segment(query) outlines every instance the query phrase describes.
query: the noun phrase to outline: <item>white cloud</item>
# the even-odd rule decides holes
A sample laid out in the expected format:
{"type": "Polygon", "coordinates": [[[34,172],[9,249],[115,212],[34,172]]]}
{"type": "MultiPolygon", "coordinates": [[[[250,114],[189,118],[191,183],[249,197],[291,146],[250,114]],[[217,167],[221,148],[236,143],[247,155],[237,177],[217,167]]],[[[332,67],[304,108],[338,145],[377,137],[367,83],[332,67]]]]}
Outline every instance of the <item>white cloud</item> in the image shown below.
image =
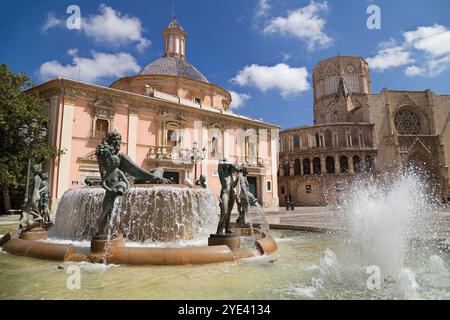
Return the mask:
{"type": "Polygon", "coordinates": [[[282,52],[281,55],[283,61],[287,61],[292,58],[292,55],[288,53],[282,52]]]}
{"type": "Polygon", "coordinates": [[[405,70],[405,74],[410,77],[418,76],[426,74],[425,73],[425,68],[419,67],[414,65],[412,66],[408,66],[405,70]]]}
{"type": "Polygon", "coordinates": [[[258,4],[256,10],[256,18],[263,17],[261,16],[266,16],[271,7],[269,3],[269,0],[258,0],[258,4]]]}
{"type": "Polygon", "coordinates": [[[414,62],[411,56],[411,53],[402,46],[397,45],[392,41],[390,42],[384,42],[380,44],[380,49],[377,54],[373,57],[367,58],[366,59],[371,69],[374,70],[384,71],[384,70],[396,67],[407,65],[414,62]]]}
{"type": "Polygon", "coordinates": [[[294,95],[307,90],[311,87],[307,81],[308,73],[305,67],[294,68],[284,63],[280,63],[274,66],[262,66],[255,64],[246,67],[238,72],[234,78],[230,80],[236,84],[242,86],[251,86],[255,87],[261,91],[265,92],[272,89],[279,90],[281,95],[285,98],[291,95],[294,95]]]}
{"type": "Polygon", "coordinates": [[[234,91],[229,91],[231,95],[232,100],[231,104],[231,108],[233,109],[237,109],[245,105],[245,103],[252,97],[250,96],[251,95],[238,93],[234,91]]]}
{"type": "Polygon", "coordinates": [[[77,55],[79,50],[75,48],[71,48],[67,50],[67,54],[70,56],[75,56],[77,55]]]}
{"type": "Polygon", "coordinates": [[[317,48],[325,48],[330,46],[333,41],[324,31],[326,20],[319,15],[328,11],[328,6],[327,2],[320,3],[312,1],[307,6],[299,8],[293,11],[288,12],[287,17],[275,17],[268,22],[263,31],[266,34],[277,34],[294,36],[306,42],[309,50],[313,50],[317,48]]]}
{"type": "Polygon", "coordinates": [[[125,53],[110,54],[92,51],[92,58],[86,58],[78,57],[77,54],[76,49],[69,49],[73,54],[73,59],[71,64],[64,65],[55,60],[45,62],[40,67],[39,73],[42,80],[46,80],[57,77],[61,77],[73,79],[79,79],[80,81],[91,82],[95,82],[103,78],[111,77],[120,78],[131,72],[135,73],[139,71],[140,68],[135,59],[130,54],[125,53]]]}
{"type": "Polygon", "coordinates": [[[82,29],[86,34],[87,36],[91,37],[98,42],[107,43],[115,45],[125,45],[133,42],[137,42],[137,49],[142,50],[149,46],[151,42],[143,36],[143,28],[140,20],[135,17],[130,17],[119,12],[106,5],[102,4],[99,8],[101,14],[92,16],[82,20],[82,29]]]}
{"type": "Polygon", "coordinates": [[[446,54],[450,54],[450,31],[444,26],[436,24],[432,26],[420,26],[414,31],[405,32],[403,35],[405,39],[406,45],[411,45],[418,50],[422,50],[433,56],[441,56],[446,54]]]}
{"type": "Polygon", "coordinates": [[[440,74],[450,68],[450,30],[444,26],[436,24],[430,26],[418,26],[415,30],[409,31],[403,33],[403,43],[397,46],[393,41],[379,44],[381,48],[375,57],[366,59],[372,69],[382,71],[392,68],[406,65],[405,74],[410,77],[421,76],[432,77],[440,74]],[[411,65],[414,61],[415,65],[411,65]]]}
{"type": "Polygon", "coordinates": [[[46,20],[41,28],[42,32],[46,32],[50,29],[63,25],[63,21],[59,19],[52,13],[48,13],[47,18],[47,20],[46,20]]]}
{"type": "MultiPolygon", "coordinates": [[[[85,19],[82,19],[81,27],[81,31],[89,37],[100,43],[105,43],[117,47],[130,44],[131,43],[137,43],[137,49],[141,51],[148,47],[151,43],[150,39],[145,38],[143,34],[144,29],[141,22],[138,18],[129,16],[113,9],[105,4],[101,4],[99,8],[100,14],[96,15],[92,15],[85,19]]],[[[53,13],[49,13],[46,21],[41,28],[44,33],[53,28],[64,26],[65,22],[57,18],[53,13]]]]}

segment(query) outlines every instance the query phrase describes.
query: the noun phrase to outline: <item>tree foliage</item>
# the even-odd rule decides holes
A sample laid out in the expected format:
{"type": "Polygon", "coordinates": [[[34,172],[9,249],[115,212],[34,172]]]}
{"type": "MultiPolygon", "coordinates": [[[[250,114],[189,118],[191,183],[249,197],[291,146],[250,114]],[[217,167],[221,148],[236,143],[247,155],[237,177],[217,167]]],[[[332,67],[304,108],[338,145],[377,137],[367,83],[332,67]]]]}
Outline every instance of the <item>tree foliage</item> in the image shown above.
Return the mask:
{"type": "MultiPolygon", "coordinates": [[[[19,135],[19,129],[25,124],[29,126],[34,118],[37,122],[38,126],[48,126],[50,120],[45,114],[41,103],[37,93],[32,93],[25,91],[34,85],[28,76],[24,74],[20,74],[10,71],[7,65],[3,64],[0,67],[0,190],[6,190],[21,187],[25,185],[26,177],[26,167],[28,156],[30,149],[19,135]]],[[[60,154],[59,150],[47,144],[45,141],[33,147],[31,153],[33,163],[43,162],[45,159],[49,159],[60,154]]]]}

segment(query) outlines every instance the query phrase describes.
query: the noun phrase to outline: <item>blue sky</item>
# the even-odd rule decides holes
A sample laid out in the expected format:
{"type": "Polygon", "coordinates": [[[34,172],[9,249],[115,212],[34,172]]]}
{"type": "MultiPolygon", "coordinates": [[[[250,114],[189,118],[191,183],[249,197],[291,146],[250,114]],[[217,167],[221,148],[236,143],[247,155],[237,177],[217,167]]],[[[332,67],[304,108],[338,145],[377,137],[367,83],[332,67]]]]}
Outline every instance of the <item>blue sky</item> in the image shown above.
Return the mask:
{"type": "Polygon", "coordinates": [[[308,0],[183,0],[165,1],[161,0],[143,1],[49,1],[11,1],[1,3],[0,22],[0,34],[2,41],[0,52],[0,63],[7,63],[13,71],[28,73],[36,83],[60,75],[107,86],[118,77],[133,74],[162,55],[163,46],[161,32],[170,21],[173,2],[177,18],[188,33],[187,46],[187,60],[198,68],[210,81],[233,92],[235,99],[235,112],[280,125],[284,128],[312,123],[313,109],[311,74],[315,64],[322,59],[336,55],[358,55],[368,59],[371,69],[372,91],[378,93],[383,88],[417,90],[431,89],[435,92],[450,94],[450,0],[413,1],[409,0],[381,1],[347,0],[312,1],[308,0]],[[73,4],[81,9],[82,24],[80,30],[70,30],[66,27],[67,7],[73,4]],[[365,22],[369,16],[366,11],[370,5],[377,5],[381,10],[381,29],[368,29],[365,22]]]}

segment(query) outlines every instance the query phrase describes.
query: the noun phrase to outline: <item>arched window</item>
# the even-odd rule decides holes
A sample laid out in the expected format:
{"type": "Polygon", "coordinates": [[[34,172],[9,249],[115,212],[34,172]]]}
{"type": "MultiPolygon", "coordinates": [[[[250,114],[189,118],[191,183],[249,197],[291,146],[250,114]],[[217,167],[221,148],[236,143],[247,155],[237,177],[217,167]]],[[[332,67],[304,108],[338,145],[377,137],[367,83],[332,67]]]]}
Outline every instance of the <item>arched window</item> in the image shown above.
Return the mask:
{"type": "Polygon", "coordinates": [[[181,134],[181,127],[179,123],[173,122],[168,122],[166,125],[166,146],[171,147],[181,146],[182,137],[181,134]]]}
{"type": "MultiPolygon", "coordinates": [[[[209,128],[208,132],[209,148],[209,158],[214,159],[219,159],[223,158],[223,132],[221,128],[215,127],[211,127],[213,128],[209,128]]],[[[246,149],[246,145],[243,146],[244,150],[243,153],[247,151],[246,149]]]]}
{"type": "Polygon", "coordinates": [[[296,136],[293,136],[293,147],[295,150],[300,149],[300,137],[298,135],[294,135],[296,136]]]}
{"type": "Polygon", "coordinates": [[[358,74],[354,73],[348,73],[344,75],[344,80],[347,87],[349,91],[353,93],[355,92],[359,92],[361,91],[360,80],[361,77],[358,74]]]}
{"type": "Polygon", "coordinates": [[[297,175],[301,175],[301,164],[300,159],[295,159],[294,164],[294,174],[297,175]]]}
{"type": "Polygon", "coordinates": [[[348,158],[345,156],[341,156],[340,159],[340,169],[341,173],[347,173],[349,170],[348,162],[348,158]]]}
{"type": "Polygon", "coordinates": [[[301,136],[302,142],[302,148],[307,148],[309,147],[308,136],[309,135],[304,134],[306,135],[301,136]]]}
{"type": "Polygon", "coordinates": [[[325,132],[325,146],[328,147],[332,147],[333,145],[333,140],[332,133],[330,129],[327,129],[325,132]]]}
{"type": "Polygon", "coordinates": [[[321,174],[321,159],[319,157],[315,157],[313,160],[313,173],[316,174],[321,174]]]}
{"type": "Polygon", "coordinates": [[[286,163],[285,165],[284,163],[284,176],[289,176],[290,174],[290,163],[286,163]]]}
{"type": "Polygon", "coordinates": [[[356,155],[354,156],[353,157],[353,163],[354,171],[357,172],[361,172],[361,164],[362,166],[361,162],[361,158],[357,155],[356,155]]]}
{"type": "Polygon", "coordinates": [[[420,117],[414,112],[409,110],[399,110],[395,115],[394,119],[394,123],[398,133],[401,134],[412,135],[420,133],[421,129],[420,117]]]}
{"type": "Polygon", "coordinates": [[[95,138],[98,139],[103,139],[104,136],[108,133],[109,129],[109,121],[105,119],[96,119],[95,124],[95,138]]]}
{"type": "Polygon", "coordinates": [[[360,145],[359,144],[359,134],[357,129],[356,128],[352,128],[351,133],[351,137],[352,141],[351,145],[356,146],[360,145]]]}
{"type": "Polygon", "coordinates": [[[328,156],[326,159],[326,165],[327,173],[332,174],[336,173],[335,172],[335,167],[334,158],[332,156],[328,156]]]}
{"type": "Polygon", "coordinates": [[[345,146],[347,145],[346,136],[346,132],[344,130],[340,130],[339,133],[339,146],[345,146]]]}
{"type": "Polygon", "coordinates": [[[304,160],[303,158],[303,174],[306,175],[310,175],[311,173],[310,163],[310,159],[309,158],[305,158],[304,160]]]}
{"type": "Polygon", "coordinates": [[[178,141],[177,133],[176,130],[172,129],[168,129],[167,132],[167,146],[171,147],[175,147],[177,145],[178,141]]]}
{"type": "Polygon", "coordinates": [[[218,139],[216,137],[212,137],[211,144],[211,154],[213,154],[214,155],[217,151],[218,153],[218,139]]]}
{"type": "Polygon", "coordinates": [[[316,147],[320,147],[320,137],[319,133],[316,133],[315,136],[315,141],[316,145],[315,145],[316,147]]]}
{"type": "Polygon", "coordinates": [[[325,95],[328,95],[335,94],[337,91],[339,83],[339,77],[336,75],[328,75],[325,79],[325,95]]]}

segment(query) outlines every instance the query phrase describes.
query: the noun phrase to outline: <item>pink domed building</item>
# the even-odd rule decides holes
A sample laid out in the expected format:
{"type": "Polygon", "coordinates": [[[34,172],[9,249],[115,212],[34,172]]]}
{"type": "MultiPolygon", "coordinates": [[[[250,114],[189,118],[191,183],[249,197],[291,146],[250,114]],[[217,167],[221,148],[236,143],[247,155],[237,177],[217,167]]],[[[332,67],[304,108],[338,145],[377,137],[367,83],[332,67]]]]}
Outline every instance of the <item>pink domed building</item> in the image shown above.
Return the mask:
{"type": "MultiPolygon", "coordinates": [[[[186,32],[174,17],[162,34],[165,46],[164,55],[146,66],[136,75],[118,79],[107,87],[61,78],[51,80],[34,87],[30,91],[38,91],[52,121],[49,125],[49,142],[66,152],[50,162],[47,166],[53,203],[56,204],[66,190],[83,187],[87,178],[95,182],[100,180],[94,150],[106,133],[116,129],[122,134],[121,152],[126,153],[140,166],[145,169],[160,167],[165,169],[165,177],[170,178],[176,183],[194,182],[201,175],[205,176],[207,185],[216,195],[221,191],[217,168],[218,161],[225,159],[230,162],[248,166],[251,190],[264,207],[278,207],[277,182],[277,146],[279,127],[268,123],[236,114],[230,110],[231,96],[227,90],[209,82],[203,74],[186,60],[186,32]]],[[[52,211],[57,207],[53,204],[52,211]]]]}

